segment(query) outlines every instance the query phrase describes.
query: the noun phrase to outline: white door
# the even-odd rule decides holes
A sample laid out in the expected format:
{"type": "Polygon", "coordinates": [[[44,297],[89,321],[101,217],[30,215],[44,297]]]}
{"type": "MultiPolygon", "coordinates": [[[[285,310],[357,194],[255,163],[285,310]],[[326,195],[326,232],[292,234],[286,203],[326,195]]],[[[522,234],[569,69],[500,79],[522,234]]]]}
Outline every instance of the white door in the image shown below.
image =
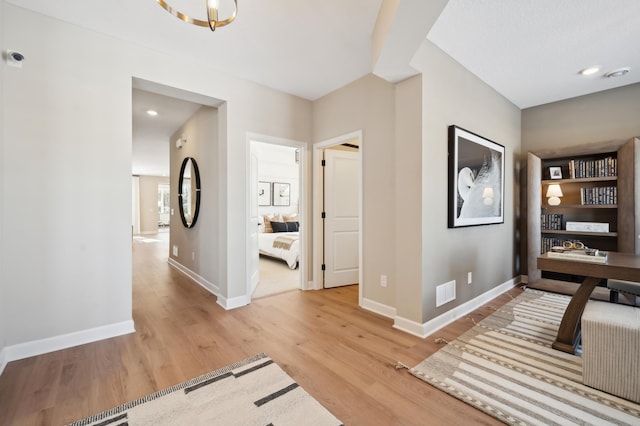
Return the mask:
{"type": "Polygon", "coordinates": [[[324,287],[328,288],[354,284],[358,284],[359,274],[359,156],[356,152],[326,149],[324,153],[325,166],[324,171],[324,210],[325,214],[324,227],[324,287]]]}
{"type": "Polygon", "coordinates": [[[249,222],[248,226],[247,267],[249,287],[249,296],[253,293],[259,281],[259,258],[258,227],[259,223],[258,202],[258,159],[253,149],[250,149],[250,192],[249,196],[250,214],[249,222]]]}

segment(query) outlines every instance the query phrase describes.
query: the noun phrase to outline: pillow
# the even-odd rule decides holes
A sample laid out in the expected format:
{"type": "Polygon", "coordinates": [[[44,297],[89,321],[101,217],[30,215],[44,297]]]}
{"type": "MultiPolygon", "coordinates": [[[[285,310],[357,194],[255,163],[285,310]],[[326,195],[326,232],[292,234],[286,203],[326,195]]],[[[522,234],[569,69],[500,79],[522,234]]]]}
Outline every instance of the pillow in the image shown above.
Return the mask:
{"type": "Polygon", "coordinates": [[[276,216],[265,216],[264,219],[264,232],[267,233],[272,233],[274,232],[271,225],[272,221],[283,222],[282,216],[278,215],[276,216]]]}
{"type": "Polygon", "coordinates": [[[272,221],[271,224],[274,233],[285,232],[298,232],[299,230],[299,222],[282,222],[272,221]]]}
{"type": "Polygon", "coordinates": [[[269,216],[265,216],[264,219],[264,233],[272,233],[273,231],[271,224],[271,218],[269,216]]]}
{"type": "Polygon", "coordinates": [[[283,216],[284,222],[297,222],[298,220],[298,215],[297,213],[293,213],[293,214],[285,216],[283,216]]]}

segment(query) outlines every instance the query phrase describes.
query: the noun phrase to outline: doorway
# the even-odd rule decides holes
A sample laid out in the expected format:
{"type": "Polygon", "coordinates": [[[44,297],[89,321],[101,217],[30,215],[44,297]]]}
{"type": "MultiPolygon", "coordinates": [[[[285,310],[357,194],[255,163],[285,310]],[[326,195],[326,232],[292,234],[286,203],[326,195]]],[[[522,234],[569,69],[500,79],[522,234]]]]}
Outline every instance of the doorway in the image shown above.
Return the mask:
{"type": "MultiPolygon", "coordinates": [[[[314,278],[315,288],[325,288],[341,285],[353,284],[353,277],[357,276],[357,283],[361,284],[363,275],[362,233],[358,231],[362,229],[362,132],[358,131],[315,144],[313,153],[314,161],[314,205],[325,206],[327,199],[339,204],[338,212],[326,212],[323,208],[314,209],[314,278]],[[341,166],[329,172],[339,187],[340,195],[331,187],[325,188],[326,167],[322,168],[328,148],[332,148],[330,156],[340,158],[338,162],[341,166]],[[331,276],[327,285],[327,269],[333,269],[330,273],[338,272],[342,277],[336,280],[331,276]],[[344,255],[331,250],[327,253],[328,243],[332,248],[347,249],[348,254],[344,255]],[[334,224],[327,224],[326,218],[338,221],[334,224]],[[348,228],[335,228],[344,225],[348,222],[348,228]],[[340,233],[337,241],[334,237],[336,232],[340,233]],[[334,258],[339,260],[331,265],[334,258]],[[335,234],[327,236],[327,232],[335,234]],[[356,169],[352,168],[354,161],[356,169]],[[348,186],[348,191],[342,192],[348,186]],[[331,191],[328,195],[325,190],[331,191]]],[[[362,302],[362,285],[359,285],[359,297],[362,302]]]]}
{"type": "Polygon", "coordinates": [[[252,299],[304,288],[304,246],[306,225],[304,218],[305,183],[304,174],[304,143],[257,135],[252,135],[248,138],[249,168],[249,185],[248,203],[249,207],[247,268],[248,272],[248,293],[252,299]]]}

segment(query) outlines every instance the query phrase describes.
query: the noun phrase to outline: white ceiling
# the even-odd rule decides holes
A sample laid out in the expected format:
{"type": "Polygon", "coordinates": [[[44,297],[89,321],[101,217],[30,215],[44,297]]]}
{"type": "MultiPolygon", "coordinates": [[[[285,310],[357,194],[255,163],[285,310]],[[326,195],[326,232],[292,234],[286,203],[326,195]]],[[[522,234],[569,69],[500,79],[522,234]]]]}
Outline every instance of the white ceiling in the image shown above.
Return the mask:
{"type": "Polygon", "coordinates": [[[515,1],[493,0],[451,0],[429,33],[427,38],[521,109],[640,82],[640,0],[519,0],[515,1]],[[604,78],[604,73],[623,67],[631,67],[631,72],[622,78],[604,78]],[[579,75],[578,71],[593,65],[602,65],[601,71],[589,77],[579,75]]]}
{"type": "MultiPolygon", "coordinates": [[[[189,25],[168,14],[153,0],[113,0],[106,2],[91,0],[5,0],[10,3],[84,27],[179,57],[188,57],[203,65],[301,97],[314,100],[371,72],[393,81],[409,76],[406,51],[417,47],[427,34],[431,41],[520,108],[524,108],[640,82],[640,0],[450,0],[432,28],[430,13],[438,14],[445,0],[355,0],[302,0],[238,1],[238,16],[235,22],[212,33],[208,29],[189,25]],[[385,26],[386,50],[372,63],[372,37],[377,26],[385,26]],[[602,76],[604,72],[627,66],[632,70],[624,77],[607,79],[602,76]],[[580,69],[595,64],[603,66],[602,72],[590,77],[577,75],[580,69]],[[378,20],[379,9],[392,10],[397,4],[396,15],[392,21],[378,20]],[[394,64],[398,69],[389,66],[390,58],[406,62],[394,64]]],[[[144,124],[163,122],[165,135],[182,117],[171,118],[160,111],[160,120],[150,121],[145,117],[134,117],[134,144],[138,143],[138,136],[160,130],[145,129],[144,124]]],[[[169,0],[170,4],[186,12],[194,11],[192,4],[204,4],[204,0],[169,0]]],[[[148,104],[154,97],[145,95],[138,100],[148,104]]],[[[138,97],[134,95],[134,111],[146,107],[137,105],[138,97]]],[[[173,108],[159,98],[163,108],[173,108]]],[[[149,150],[134,148],[135,153],[149,150]]],[[[178,112],[189,110],[179,107],[178,112]]]]}

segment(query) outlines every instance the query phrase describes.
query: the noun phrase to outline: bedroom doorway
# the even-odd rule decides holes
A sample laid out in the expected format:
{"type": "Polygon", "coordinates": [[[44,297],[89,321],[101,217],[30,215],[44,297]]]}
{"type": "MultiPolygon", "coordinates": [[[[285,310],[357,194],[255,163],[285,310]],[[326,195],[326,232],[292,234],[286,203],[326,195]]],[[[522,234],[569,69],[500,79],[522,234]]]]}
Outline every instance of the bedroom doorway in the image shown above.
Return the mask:
{"type": "Polygon", "coordinates": [[[249,239],[248,266],[249,293],[252,299],[302,289],[302,277],[303,263],[302,248],[303,234],[301,225],[303,198],[303,179],[302,168],[303,148],[296,143],[258,136],[253,136],[249,143],[249,174],[250,190],[249,197],[250,213],[248,235],[249,239]]]}

